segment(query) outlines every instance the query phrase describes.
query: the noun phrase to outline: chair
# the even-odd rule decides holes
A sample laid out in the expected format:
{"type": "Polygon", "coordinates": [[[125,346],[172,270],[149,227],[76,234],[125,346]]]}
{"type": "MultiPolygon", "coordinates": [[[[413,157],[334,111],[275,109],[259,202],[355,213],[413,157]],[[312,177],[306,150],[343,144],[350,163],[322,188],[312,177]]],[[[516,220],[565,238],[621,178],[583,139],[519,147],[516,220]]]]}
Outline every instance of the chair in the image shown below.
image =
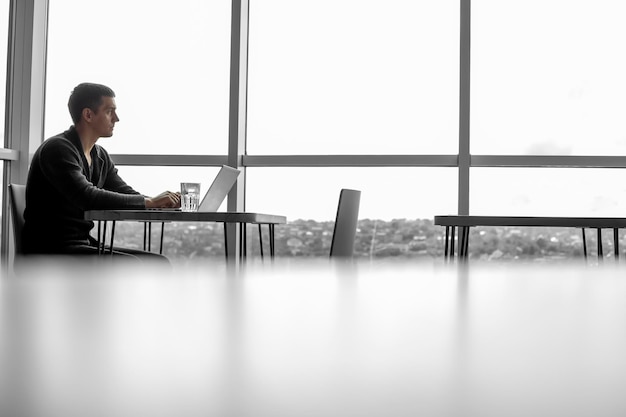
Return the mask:
{"type": "Polygon", "coordinates": [[[22,231],[24,224],[24,213],[26,202],[26,189],[25,185],[13,184],[9,184],[9,191],[11,212],[15,247],[15,254],[20,255],[23,253],[22,248],[22,231]]]}
{"type": "Polygon", "coordinates": [[[356,233],[361,191],[348,189],[342,189],[340,194],[335,224],[332,239],[330,254],[330,258],[352,258],[356,233]]]}

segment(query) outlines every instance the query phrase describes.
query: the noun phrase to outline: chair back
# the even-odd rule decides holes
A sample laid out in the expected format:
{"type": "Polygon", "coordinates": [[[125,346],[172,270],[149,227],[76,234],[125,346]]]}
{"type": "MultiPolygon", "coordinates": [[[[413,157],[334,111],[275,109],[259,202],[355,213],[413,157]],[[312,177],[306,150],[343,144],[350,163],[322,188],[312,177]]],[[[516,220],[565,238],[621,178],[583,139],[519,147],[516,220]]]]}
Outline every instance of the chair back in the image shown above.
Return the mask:
{"type": "Polygon", "coordinates": [[[341,189],[336,218],[332,240],[330,253],[330,257],[352,258],[356,234],[361,192],[362,191],[347,189],[341,189]]]}
{"type": "Polygon", "coordinates": [[[16,254],[22,254],[22,231],[24,224],[24,213],[26,202],[26,189],[25,185],[13,184],[9,184],[9,189],[10,203],[14,237],[15,251],[16,254]]]}

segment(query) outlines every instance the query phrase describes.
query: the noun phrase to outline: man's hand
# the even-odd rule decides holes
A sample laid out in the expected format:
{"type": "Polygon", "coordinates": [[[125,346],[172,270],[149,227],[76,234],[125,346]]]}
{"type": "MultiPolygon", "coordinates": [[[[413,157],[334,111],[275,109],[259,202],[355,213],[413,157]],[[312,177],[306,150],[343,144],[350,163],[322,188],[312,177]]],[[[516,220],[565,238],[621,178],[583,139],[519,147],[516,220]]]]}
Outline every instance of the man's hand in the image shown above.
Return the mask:
{"type": "Polygon", "coordinates": [[[147,208],[175,208],[180,207],[181,201],[181,197],[180,192],[174,192],[166,191],[156,196],[151,198],[146,197],[145,202],[147,208]]]}

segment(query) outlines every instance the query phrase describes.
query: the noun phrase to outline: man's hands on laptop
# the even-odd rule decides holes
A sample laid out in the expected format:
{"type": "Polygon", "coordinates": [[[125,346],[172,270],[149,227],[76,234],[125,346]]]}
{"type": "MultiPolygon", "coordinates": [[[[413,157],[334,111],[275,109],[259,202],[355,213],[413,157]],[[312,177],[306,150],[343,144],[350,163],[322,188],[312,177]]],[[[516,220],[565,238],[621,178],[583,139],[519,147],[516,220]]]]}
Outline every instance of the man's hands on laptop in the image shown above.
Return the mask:
{"type": "Polygon", "coordinates": [[[166,191],[152,198],[146,197],[145,202],[147,208],[176,208],[180,207],[181,203],[181,197],[180,192],[174,192],[166,191]]]}

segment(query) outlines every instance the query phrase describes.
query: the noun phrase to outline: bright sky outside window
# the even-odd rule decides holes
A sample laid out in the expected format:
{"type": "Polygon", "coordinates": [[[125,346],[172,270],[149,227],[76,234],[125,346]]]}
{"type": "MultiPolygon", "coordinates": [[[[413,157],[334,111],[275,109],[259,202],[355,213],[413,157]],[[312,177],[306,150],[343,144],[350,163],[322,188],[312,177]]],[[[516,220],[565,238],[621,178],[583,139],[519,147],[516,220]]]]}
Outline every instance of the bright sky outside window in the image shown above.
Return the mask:
{"type": "MultiPolygon", "coordinates": [[[[1,85],[6,85],[6,70],[7,46],[8,28],[9,0],[2,0],[0,3],[0,39],[3,39],[0,43],[0,79],[1,85]]],[[[3,93],[0,100],[0,114],[5,115],[5,98],[3,93]]],[[[3,116],[0,122],[0,133],[2,138],[4,138],[5,120],[3,116]]],[[[2,204],[3,193],[0,193],[0,204],[2,204]]],[[[0,181],[2,181],[2,177],[4,170],[0,171],[0,181]]],[[[3,168],[4,163],[0,163],[0,168],[3,168]]]]}
{"type": "Polygon", "coordinates": [[[290,221],[298,219],[334,220],[341,187],[362,190],[359,218],[376,220],[409,219],[432,219],[435,214],[455,214],[457,207],[457,170],[453,168],[377,167],[373,168],[355,167],[348,168],[328,167],[310,168],[248,168],[246,205],[248,210],[265,213],[280,213],[286,215],[290,221]]]}
{"type": "Polygon", "coordinates": [[[594,216],[623,217],[626,210],[626,171],[619,169],[559,168],[473,168],[471,175],[470,210],[472,215],[518,215],[541,216],[571,216],[575,217],[594,216]]]}
{"type": "MultiPolygon", "coordinates": [[[[0,3],[0,75],[0,81],[2,86],[6,86],[7,48],[9,9],[9,0],[1,0],[0,3]]],[[[4,88],[0,101],[0,114],[5,115],[5,105],[4,88]]],[[[4,138],[5,119],[3,116],[0,122],[0,129],[1,137],[4,138]]]]}
{"type": "Polygon", "coordinates": [[[283,0],[267,0],[250,4],[249,98],[248,111],[248,154],[435,154],[456,153],[458,149],[459,43],[459,1],[391,0],[386,2],[354,0],[325,0],[310,2],[283,0]]]}
{"type": "MultiPolygon", "coordinates": [[[[154,196],[166,190],[173,191],[180,191],[180,182],[196,182],[201,184],[200,195],[204,196],[218,172],[219,167],[188,167],[156,166],[117,166],[118,170],[123,179],[139,192],[145,195],[154,196]]],[[[225,211],[225,204],[221,209],[225,211]]]]}
{"type": "Polygon", "coordinates": [[[473,0],[472,4],[471,135],[471,153],[476,154],[522,154],[583,155],[626,155],[626,131],[623,120],[626,113],[626,56],[623,52],[626,40],[626,3],[618,0],[534,0],[521,3],[497,0],[473,0]]]}
{"type": "Polygon", "coordinates": [[[90,0],[50,0],[46,104],[46,138],[67,129],[72,123],[66,105],[73,86],[85,81],[107,84],[115,91],[120,121],[113,136],[102,143],[110,153],[163,154],[227,154],[228,120],[231,3],[222,1],[180,0],[175,2],[147,0],[109,0],[104,7],[102,2],[90,0]]]}

